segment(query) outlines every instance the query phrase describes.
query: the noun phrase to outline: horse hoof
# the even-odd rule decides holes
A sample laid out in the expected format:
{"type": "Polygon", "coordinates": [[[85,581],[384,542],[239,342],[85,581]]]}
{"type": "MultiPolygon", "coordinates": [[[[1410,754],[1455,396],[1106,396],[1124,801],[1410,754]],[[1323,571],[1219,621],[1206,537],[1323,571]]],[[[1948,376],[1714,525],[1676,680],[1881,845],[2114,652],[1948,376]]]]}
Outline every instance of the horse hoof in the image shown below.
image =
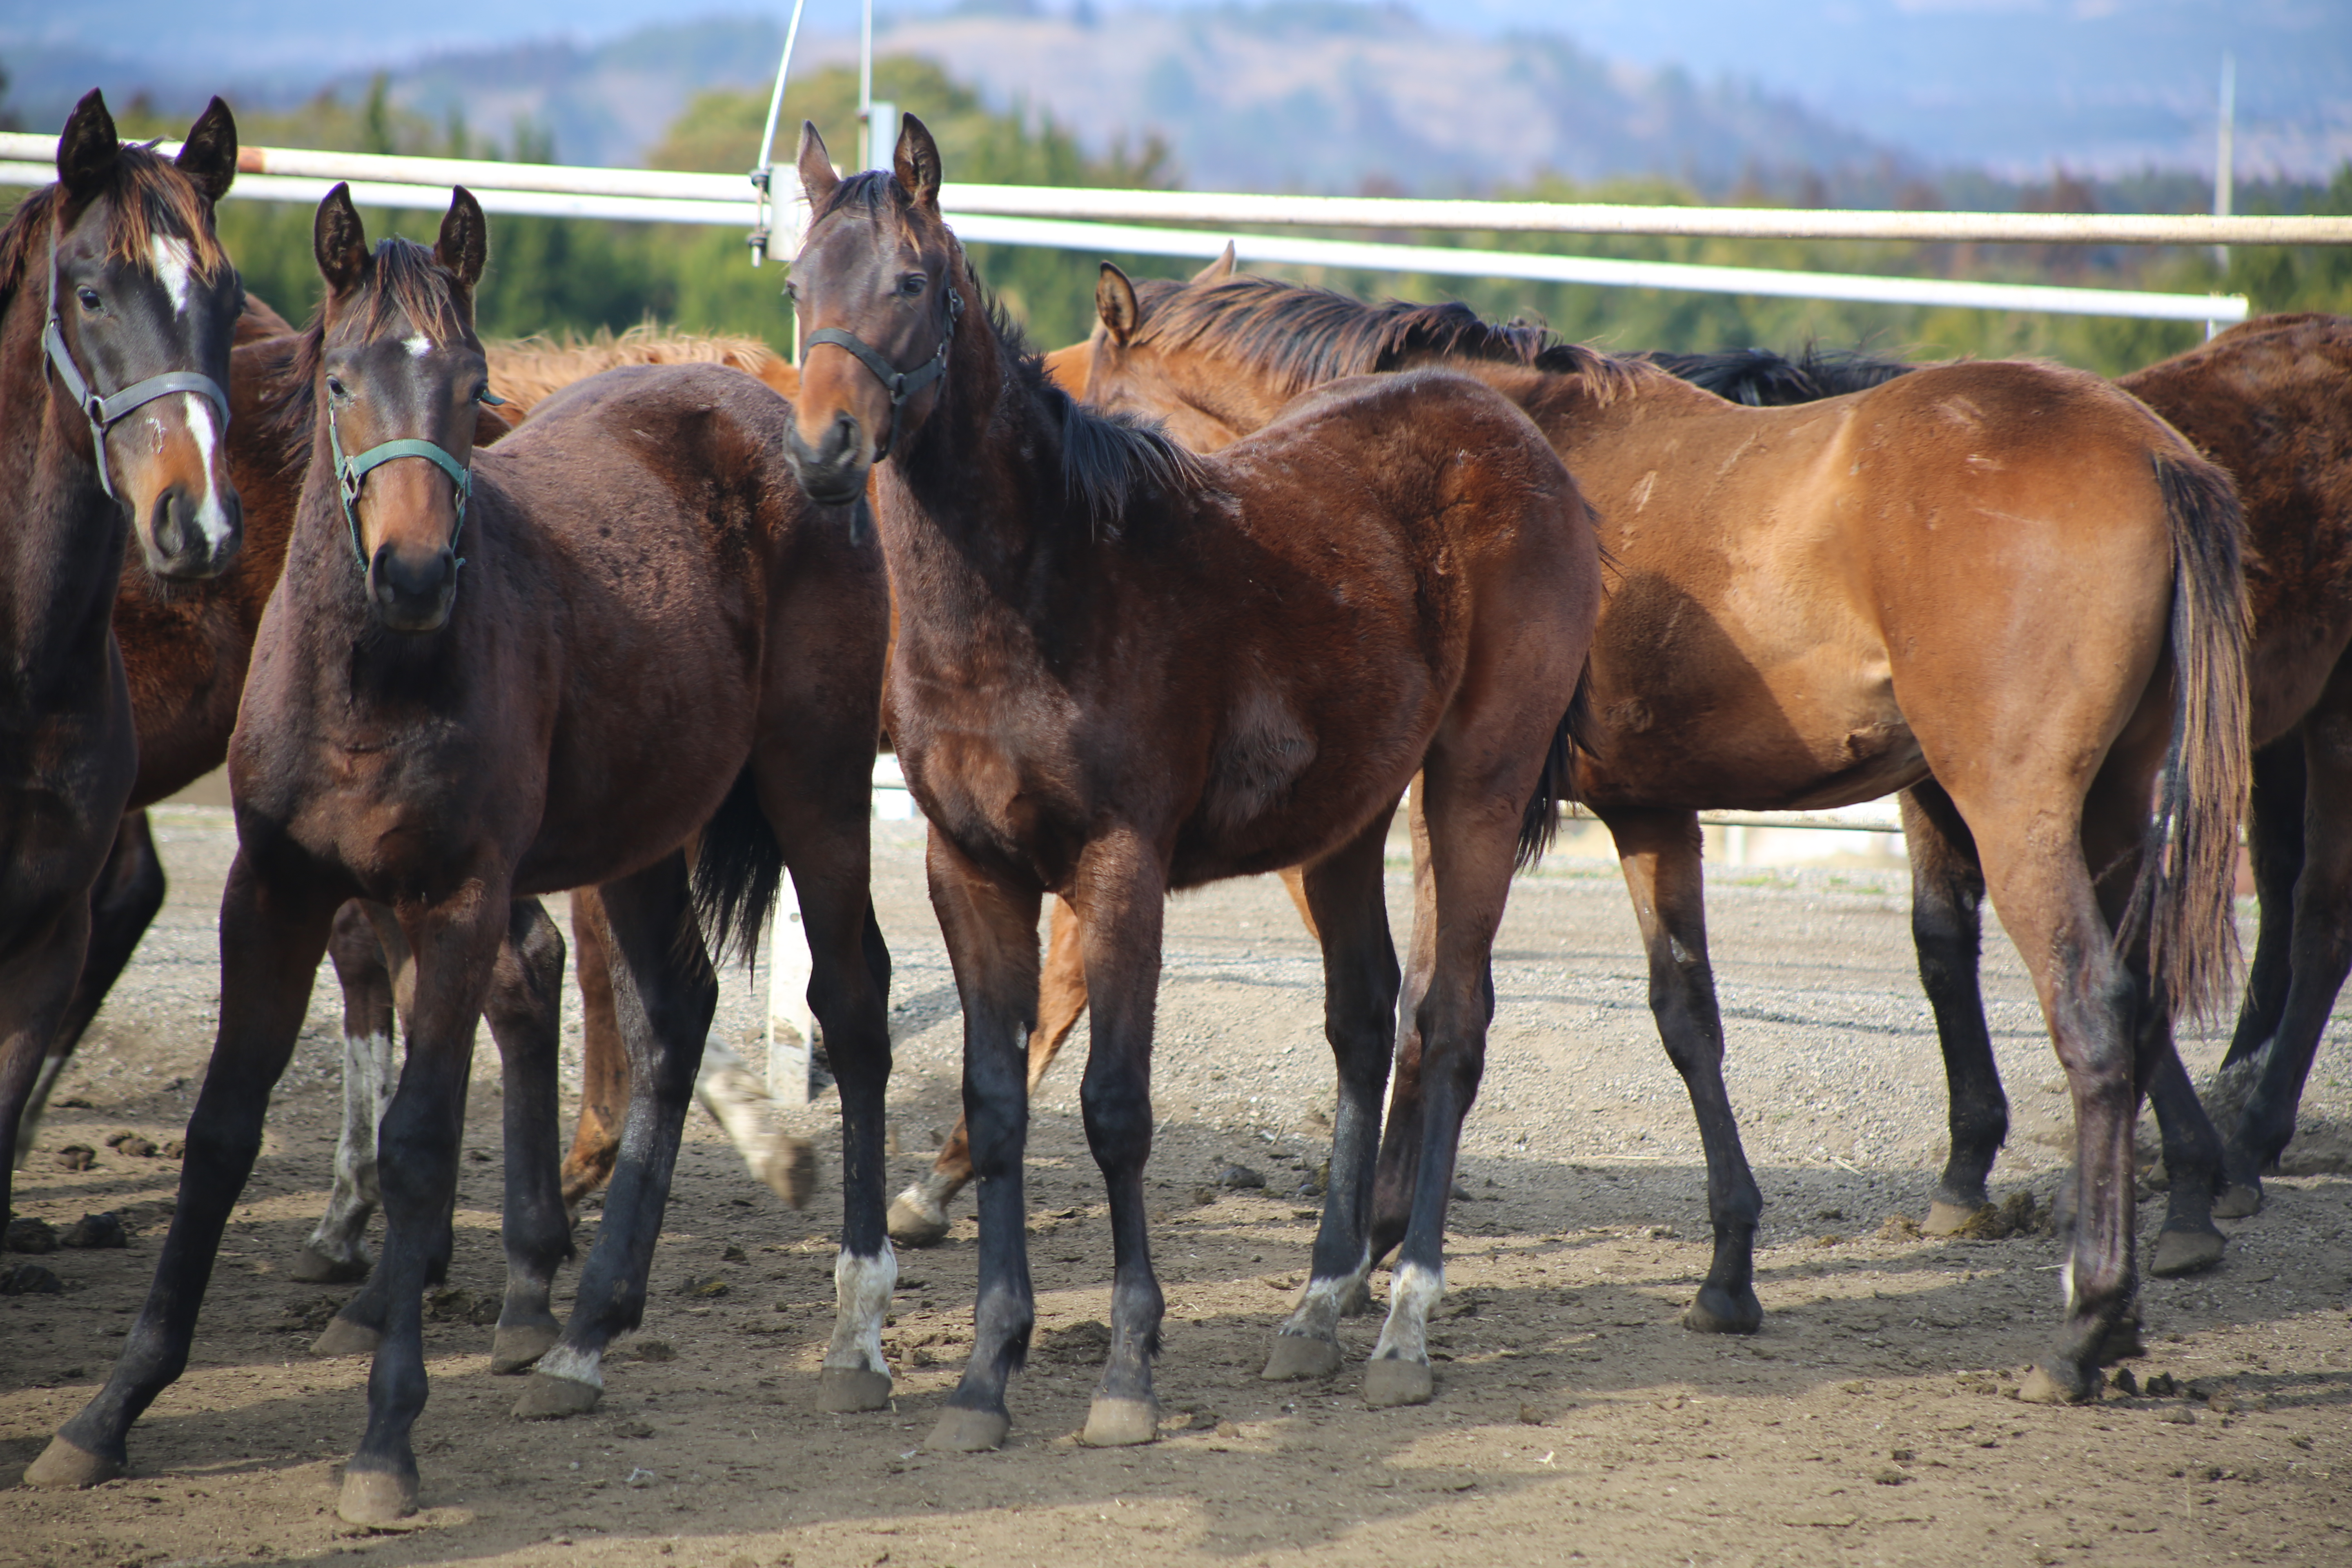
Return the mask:
{"type": "Polygon", "coordinates": [[[1001,1447],[1010,1430],[1009,1415],[1002,1412],[950,1406],[943,1413],[925,1443],[933,1451],[969,1453],[990,1451],[1001,1447]]]}
{"type": "Polygon", "coordinates": [[[1979,1213],[1990,1205],[1962,1205],[1938,1199],[1932,1202],[1921,1227],[1926,1236],[1943,1237],[1956,1235],[1969,1225],[1979,1213]]]}
{"type": "Polygon", "coordinates": [[[1261,1375],[1264,1381],[1282,1382],[1325,1377],[1338,1372],[1342,1363],[1342,1351],[1336,1342],[1306,1335],[1276,1333],[1268,1361],[1261,1375]]]}
{"type": "Polygon", "coordinates": [[[1362,1393],[1367,1407],[1377,1409],[1426,1404],[1433,1397],[1434,1381],[1432,1369],[1427,1363],[1397,1358],[1383,1358],[1368,1362],[1362,1393]]]}
{"type": "Polygon", "coordinates": [[[1339,1314],[1343,1319],[1367,1315],[1371,1310],[1373,1303],[1368,1279],[1359,1279],[1339,1307],[1339,1314]]]}
{"type": "Polygon", "coordinates": [[[310,1348],[309,1354],[319,1359],[374,1354],[381,1342],[381,1331],[338,1317],[331,1320],[326,1329],[310,1348]]]}
{"type": "Polygon", "coordinates": [[[1752,1334],[1759,1331],[1763,1317],[1760,1304],[1751,1289],[1743,1289],[1737,1297],[1718,1286],[1703,1286],[1696,1298],[1681,1317],[1682,1326],[1693,1332],[1752,1334]]]}
{"type": "Polygon", "coordinates": [[[299,1252],[289,1270],[291,1278],[299,1282],[318,1284],[351,1283],[365,1279],[372,1271],[372,1263],[366,1258],[335,1258],[306,1244],[299,1252]]]}
{"type": "Polygon", "coordinates": [[[942,1208],[927,1205],[921,1199],[919,1189],[910,1189],[893,1201],[887,1212],[887,1229],[893,1242],[899,1246],[914,1248],[929,1247],[947,1237],[950,1225],[942,1208]]]}
{"type": "Polygon", "coordinates": [[[2098,1358],[2101,1365],[2112,1364],[2117,1362],[2143,1357],[2147,1354],[2140,1321],[2127,1319],[2118,1322],[2109,1329],[2102,1340],[2098,1358]]]}
{"type": "Polygon", "coordinates": [[[602,1389],[596,1384],[534,1371],[525,1385],[513,1412],[516,1418],[525,1420],[551,1420],[566,1418],[593,1411],[601,1400],[602,1389]]]}
{"type": "Polygon", "coordinates": [[[23,1474],[23,1485],[38,1488],[60,1489],[84,1489],[117,1478],[122,1473],[122,1465],[87,1451],[58,1435],[23,1474]]]}
{"type": "Polygon", "coordinates": [[[1079,1439],[1084,1446],[1103,1447],[1124,1447],[1149,1443],[1157,1439],[1157,1404],[1151,1399],[1124,1399],[1097,1396],[1091,1403],[1088,1419],[1079,1439]]]}
{"type": "Polygon", "coordinates": [[[551,1315],[543,1321],[533,1321],[513,1325],[500,1324],[495,1329],[490,1355],[490,1370],[493,1375],[515,1375],[529,1369],[561,1340],[561,1326],[551,1315]]]}
{"type": "Polygon", "coordinates": [[[2021,1383],[2017,1397],[2023,1403],[2042,1405],[2066,1405],[2080,1404],[2097,1399],[2104,1384],[2104,1376],[2094,1370],[2087,1380],[2063,1373],[2054,1373],[2042,1365],[2035,1364],[2021,1383]]]}
{"type": "Polygon", "coordinates": [[[804,1209],[817,1188],[817,1163],[814,1146],[808,1140],[793,1137],[781,1137],[761,1160],[761,1175],[773,1192],[793,1209],[804,1209]]]}
{"type": "Polygon", "coordinates": [[[414,1475],[400,1475],[383,1470],[346,1470],[337,1507],[338,1516],[348,1523],[362,1526],[385,1526],[415,1513],[419,1485],[414,1475]]]}
{"type": "Polygon", "coordinates": [[[822,1367],[815,1403],[820,1411],[841,1414],[868,1412],[888,1408],[893,1384],[889,1374],[863,1368],[822,1367]]]}
{"type": "Polygon", "coordinates": [[[2263,1202],[2263,1194],[2258,1184],[2233,1183],[2225,1187],[2212,1204],[2210,1212],[2214,1218],[2240,1219],[2251,1217],[2259,1213],[2263,1202]]]}
{"type": "Polygon", "coordinates": [[[2175,1278],[2212,1268],[2223,1259],[2227,1240],[2215,1229],[2209,1226],[2194,1230],[2164,1230],[2159,1233],[2148,1272],[2157,1278],[2175,1278]]]}

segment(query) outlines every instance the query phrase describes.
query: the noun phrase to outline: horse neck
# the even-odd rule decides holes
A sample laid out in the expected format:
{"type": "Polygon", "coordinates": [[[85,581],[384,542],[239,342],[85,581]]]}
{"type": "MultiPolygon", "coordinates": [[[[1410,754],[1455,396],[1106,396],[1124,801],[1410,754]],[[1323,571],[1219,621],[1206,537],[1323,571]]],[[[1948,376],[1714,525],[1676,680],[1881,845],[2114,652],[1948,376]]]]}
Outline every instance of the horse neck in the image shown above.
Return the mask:
{"type": "Polygon", "coordinates": [[[0,530],[0,703],[20,715],[77,708],[98,700],[98,688],[109,679],[107,649],[130,528],[122,508],[103,492],[94,465],[79,451],[47,374],[41,340],[46,298],[37,286],[19,280],[0,326],[0,406],[10,414],[0,425],[0,490],[10,519],[0,530]]]}

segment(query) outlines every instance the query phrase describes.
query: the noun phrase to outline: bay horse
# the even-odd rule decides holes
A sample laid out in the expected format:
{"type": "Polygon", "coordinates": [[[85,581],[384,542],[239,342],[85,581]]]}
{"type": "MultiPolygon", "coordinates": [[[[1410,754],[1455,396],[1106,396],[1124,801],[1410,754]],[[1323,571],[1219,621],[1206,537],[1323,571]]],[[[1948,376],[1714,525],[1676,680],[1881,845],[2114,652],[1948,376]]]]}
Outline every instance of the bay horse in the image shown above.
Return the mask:
{"type": "Polygon", "coordinates": [[[930,830],[926,867],[965,1014],[963,1094],[980,1191],[981,1268],[971,1360],[928,1441],[948,1451],[993,1448],[1009,1432],[1006,1380],[1024,1361],[1034,1314],[1024,1234],[1024,1043],[1036,1016],[1038,903],[1050,890],[1081,911],[1095,1027],[1082,1096],[1087,1138],[1108,1193],[1114,1245],[1112,1342],[1082,1440],[1104,1446],[1150,1441],[1162,1296],[1150,1261],[1141,1178],[1153,1138],[1148,1081],[1165,896],[1173,889],[1301,862],[1326,952],[1327,1026],[1341,1084],[1329,1187],[1306,1295],[1274,1342],[1276,1366],[1335,1370],[1339,1310],[1370,1267],[1365,1228],[1400,978],[1381,894],[1385,826],[1417,769],[1433,855],[1433,966],[1415,1012],[1427,1058],[1422,1158],[1391,1311],[1363,1384],[1375,1406],[1430,1398],[1425,1319],[1443,1289],[1443,1227],[1461,1121],[1476,1089],[1492,1000],[1488,957],[1512,871],[1553,826],[1599,591],[1597,546],[1577,485],[1525,416],[1468,378],[1439,373],[1334,386],[1222,457],[1196,458],[1157,429],[1077,407],[990,306],[938,206],[941,163],[929,130],[907,115],[889,170],[838,177],[813,125],[803,125],[797,163],[812,216],[789,282],[807,347],[785,449],[810,497],[856,527],[870,476],[899,613],[887,724],[930,830]]]}
{"type": "MultiPolygon", "coordinates": [[[[2352,959],[2352,673],[2345,658],[2352,641],[2352,318],[2306,312],[2258,318],[2117,381],[2236,479],[2249,541],[2244,564],[2253,625],[2249,656],[2252,783],[2246,825],[2260,913],[2259,935],[2232,1037],[2218,1077],[2226,1184],[2213,1212],[2242,1218],[2261,1207],[2261,1179],[2293,1138],[2300,1094],[2352,959]]],[[[1977,981],[1981,874],[1969,842],[1948,832],[1949,814],[1930,798],[1906,804],[1921,966],[1938,1014],[1952,1087],[1953,1149],[1944,1189],[1978,1194],[2007,1130],[2007,1107],[1990,1051],[1977,981]]],[[[1762,350],[1658,358],[1671,370],[1736,400],[1760,405],[1807,402],[1880,384],[1917,367],[1886,356],[1811,349],[1793,359],[1762,350]]],[[[2153,1086],[2174,1181],[2206,1179],[2177,1079],[2153,1086]]]]}
{"type": "Polygon", "coordinates": [[[867,899],[867,794],[887,609],[879,549],[817,523],[777,461],[788,405],[745,376],[707,365],[616,371],[579,384],[475,462],[473,407],[488,388],[470,303],[488,250],[480,206],[458,188],[432,250],[395,237],[370,249],[346,186],[320,204],[313,246],[329,289],[302,345],[311,398],[280,412],[313,432],[286,571],[261,624],[229,757],[240,842],[223,900],[221,1029],[189,1130],[178,1201],[152,1293],[107,1384],[26,1473],[35,1485],[89,1485],[121,1471],[129,1426],[184,1364],[211,1258],[257,1153],[269,1090],[288,1061],[336,911],[352,896],[389,911],[377,924],[409,1001],[407,1064],[380,1133],[387,1240],[375,1287],[386,1305],[364,1438],[344,1474],[338,1512],[371,1525],[413,1511],[420,1484],[409,1436],[425,1398],[420,1287],[448,1257],[457,1142],[476,1019],[488,1002],[506,1061],[508,1288],[499,1336],[549,1337],[548,1284],[571,1239],[556,1186],[552,931],[533,894],[594,884],[613,938],[616,1001],[636,1085],[617,1173],[569,1324],[539,1359],[516,1410],[527,1418],[572,1415],[597,1403],[605,1345],[637,1321],[683,1115],[716,992],[697,913],[727,942],[751,943],[777,877],[789,867],[800,889],[817,973],[810,988],[842,1081],[848,1210],[837,1280],[855,1310],[837,1329],[824,1379],[888,1383],[877,1339],[892,1268],[881,1225],[881,1097],[887,1068],[887,961],[867,899]],[[678,847],[699,831],[694,872],[678,847]]]}
{"type": "Polygon", "coordinates": [[[176,160],[121,143],[100,92],[78,103],[57,142],[58,182],[25,198],[0,230],[0,488],[9,517],[0,534],[0,1220],[7,1216],[21,1114],[82,967],[89,935],[89,896],[115,837],[139,763],[131,696],[110,619],[131,536],[139,540],[138,570],[160,579],[203,579],[225,569],[239,546],[239,504],[226,466],[228,360],[240,287],[214,232],[214,207],[236,175],[235,120],[217,98],[195,121],[176,160]]]}
{"type": "MultiPolygon", "coordinates": [[[[2025,1384],[2038,1401],[2093,1397],[2103,1352],[2137,1320],[2131,1123],[2152,1079],[2183,1075],[2169,1036],[2173,1008],[2210,1006],[2230,976],[2234,827],[2245,794],[2245,608],[2239,565],[2241,515],[2228,479],[2137,402],[2096,377],[2045,364],[1982,363],[1919,372],[1870,392],[1787,410],[1738,406],[1648,365],[1480,321],[1463,307],[1369,306],[1330,292],[1244,276],[1137,287],[1106,266],[1089,370],[1088,402],[1166,417],[1189,442],[1211,447],[1263,426],[1296,395],[1341,375],[1441,363],[1473,374],[1525,407],[1594,496],[1615,574],[1594,641],[1595,746],[1579,761],[1579,796],[1612,832],[1650,957],[1653,1015],[1693,1098],[1708,1165],[1715,1258],[1684,1322],[1695,1331],[1750,1332],[1760,1324],[1751,1252],[1761,1205],[1721,1078],[1722,1030],[1706,951],[1697,810],[1823,808],[1931,782],[1975,845],[1994,904],[2029,966],[2074,1101],[2077,1154],[2063,1329],[2025,1384]]],[[[2167,1273],[2209,1265],[2221,1252],[2209,1187],[2179,1182],[2153,1265],[2167,1273]]],[[[1405,1214],[1391,1188],[1410,1179],[1415,1083],[1401,1072],[1372,1246],[1392,1246],[1405,1214]]]]}

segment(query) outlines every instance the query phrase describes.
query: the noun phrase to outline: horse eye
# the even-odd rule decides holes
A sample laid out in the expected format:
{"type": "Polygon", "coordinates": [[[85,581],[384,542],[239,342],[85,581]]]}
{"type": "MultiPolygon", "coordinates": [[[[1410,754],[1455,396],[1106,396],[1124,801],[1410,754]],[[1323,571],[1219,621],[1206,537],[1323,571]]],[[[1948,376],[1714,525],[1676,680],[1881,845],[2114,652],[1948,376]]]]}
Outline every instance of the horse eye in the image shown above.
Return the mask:
{"type": "Polygon", "coordinates": [[[102,302],[100,297],[95,290],[85,286],[77,289],[77,299],[85,310],[95,311],[100,309],[102,302]]]}
{"type": "Polygon", "coordinates": [[[901,294],[910,299],[919,296],[924,289],[928,282],[928,277],[919,273],[912,273],[902,279],[899,287],[901,294]]]}
{"type": "Polygon", "coordinates": [[[340,398],[349,397],[348,391],[339,378],[331,374],[327,377],[327,386],[331,395],[340,398]]]}

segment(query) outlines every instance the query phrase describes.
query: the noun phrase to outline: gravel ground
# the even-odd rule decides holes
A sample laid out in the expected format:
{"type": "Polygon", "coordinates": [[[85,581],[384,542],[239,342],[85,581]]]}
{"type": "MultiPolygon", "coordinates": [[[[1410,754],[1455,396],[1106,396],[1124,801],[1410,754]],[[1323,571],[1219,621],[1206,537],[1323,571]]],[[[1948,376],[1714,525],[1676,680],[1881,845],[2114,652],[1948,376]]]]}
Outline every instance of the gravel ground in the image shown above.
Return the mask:
{"type": "MultiPolygon", "coordinates": [[[[2351,1560],[2352,1054],[2332,1037],[2314,1074],[2289,1171],[2215,1274],[2147,1286],[2150,1353],[2132,1369],[2180,1388],[2050,1412],[2000,1396],[2057,1319],[2054,1257],[2046,1238],[1934,1242],[1906,1236],[1944,1154],[1941,1068],[1913,970],[1899,869],[1725,870],[1711,877],[1712,946],[1727,1022],[1729,1085],[1768,1206],[1758,1274],[1769,1322],[1753,1341],[1698,1338],[1674,1323],[1706,1259],[1703,1176],[1685,1096],[1654,1039],[1635,930],[1613,865],[1559,855],[1517,887],[1496,955],[1497,1014],[1454,1214],[1437,1401],[1418,1411],[1369,1412],[1353,1394],[1378,1319],[1349,1323],[1350,1363],[1327,1384],[1263,1384],[1254,1374],[1306,1267],[1313,1206],[1295,1192],[1324,1152],[1331,1089],[1317,953],[1271,879],[1185,894],[1171,907],[1156,1061],[1155,1247],[1169,1300],[1161,1442],[1140,1451],[1076,1448],[1108,1306],[1108,1219],[1077,1121],[1075,1058],[1039,1093],[1030,1187],[1041,1331],[1005,1453],[952,1461],[919,1449],[968,1342],[975,1247],[968,1206],[940,1249],[906,1256],[888,1348],[901,1376],[895,1415],[842,1418],[809,1408],[830,1310],[836,1193],[795,1215],[754,1185],[699,1116],[682,1157],[646,1321],[596,1414],[556,1428],[517,1426],[460,1302],[427,1331],[436,1399],[417,1428],[427,1505],[414,1531],[366,1537],[333,1521],[335,1468],[362,1423],[364,1365],[307,1360],[302,1346],[334,1298],[284,1274],[323,1196],[338,1096],[337,1000],[323,984],[215,1279],[191,1368],[133,1433],[133,1476],[85,1495],[0,1492],[0,1563],[164,1563],[364,1554],[380,1562],[838,1563],[1464,1562],[1941,1563],[2351,1560]],[[1262,1190],[1209,1184],[1235,1161],[1268,1178],[1262,1190]],[[724,1295],[677,1294],[717,1274],[724,1295]]],[[[176,1134],[204,1069],[217,996],[212,916],[233,841],[225,813],[176,805],[158,814],[172,899],[69,1075],[17,1195],[22,1211],[58,1224],[112,1208],[132,1226],[129,1248],[47,1255],[65,1293],[0,1298],[0,1478],[19,1468],[100,1380],[149,1278],[178,1170],[104,1146],[108,1133],[176,1134]],[[91,1170],[60,1171],[50,1150],[93,1145],[91,1170]]],[[[895,959],[894,1182],[910,1178],[954,1118],[960,1036],[950,972],[921,887],[919,826],[877,824],[877,900],[895,959]]],[[[1994,1184],[2047,1201],[2068,1140],[2063,1086],[2015,953],[1989,933],[1985,987],[2015,1126],[1994,1184]]],[[[496,1296],[496,1065],[484,1049],[471,1106],[453,1285],[496,1296]]],[[[748,1045],[764,1014],[756,984],[730,973],[718,1028],[748,1045]]],[[[830,1098],[787,1117],[832,1144],[830,1098]]],[[[2191,1070],[2210,1071],[2222,1042],[2190,1039],[2191,1070]]],[[[1391,918],[1403,930],[1402,862],[1391,875],[1391,918]]]]}

